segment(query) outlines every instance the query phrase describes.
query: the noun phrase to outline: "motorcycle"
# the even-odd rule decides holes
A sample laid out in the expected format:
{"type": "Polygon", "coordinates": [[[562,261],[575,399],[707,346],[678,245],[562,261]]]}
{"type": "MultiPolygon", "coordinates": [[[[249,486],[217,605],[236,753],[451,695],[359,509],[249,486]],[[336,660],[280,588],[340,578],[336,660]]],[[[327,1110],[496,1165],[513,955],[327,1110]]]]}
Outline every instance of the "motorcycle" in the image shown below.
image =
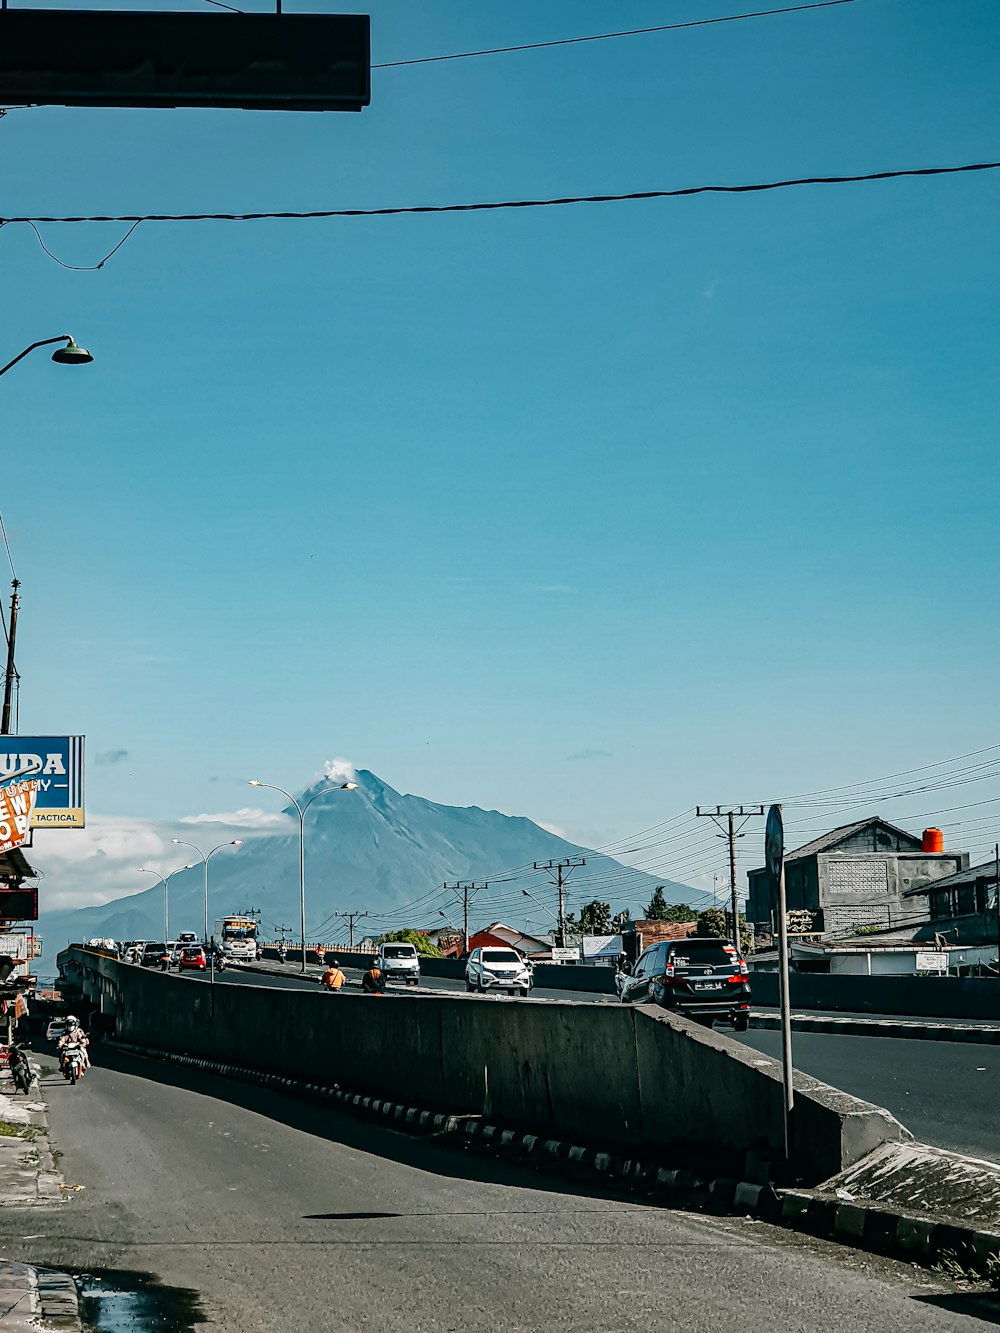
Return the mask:
{"type": "Polygon", "coordinates": [[[280,946],[277,951],[277,960],[280,964],[284,964],[286,960],[286,951],[284,947],[280,946]]]}
{"type": "Polygon", "coordinates": [[[227,961],[224,954],[220,951],[215,954],[214,961],[214,966],[217,971],[224,971],[227,965],[227,961]]]}
{"type": "Polygon", "coordinates": [[[83,1077],[84,1069],[83,1049],[79,1043],[74,1042],[66,1045],[63,1052],[63,1075],[73,1086],[83,1077]]]}
{"type": "Polygon", "coordinates": [[[33,1075],[27,1058],[21,1049],[12,1046],[10,1053],[9,1066],[16,1091],[28,1094],[33,1080],[33,1075]]]}

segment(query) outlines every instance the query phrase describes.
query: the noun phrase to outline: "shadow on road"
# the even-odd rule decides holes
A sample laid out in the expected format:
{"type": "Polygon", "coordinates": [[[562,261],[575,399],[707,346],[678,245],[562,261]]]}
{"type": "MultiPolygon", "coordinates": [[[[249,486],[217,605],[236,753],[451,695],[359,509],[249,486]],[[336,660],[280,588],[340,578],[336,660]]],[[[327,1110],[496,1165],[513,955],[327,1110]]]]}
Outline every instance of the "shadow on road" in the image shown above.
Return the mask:
{"type": "Polygon", "coordinates": [[[969,1293],[944,1293],[915,1295],[913,1299],[918,1302],[941,1310],[969,1316],[985,1323],[1000,1325],[1000,1298],[995,1292],[971,1292],[969,1293]]]}
{"type": "Polygon", "coordinates": [[[428,1131],[399,1130],[368,1121],[329,1106],[167,1061],[133,1055],[104,1044],[93,1055],[94,1062],[112,1071],[224,1102],[322,1139],[428,1173],[456,1179],[549,1191],[571,1196],[607,1198],[638,1204],[634,1195],[558,1174],[560,1166],[550,1158],[542,1168],[510,1163],[472,1149],[466,1141],[428,1131]]]}
{"type": "Polygon", "coordinates": [[[200,1308],[198,1293],[190,1289],[164,1286],[151,1273],[95,1268],[77,1278],[83,1327],[95,1333],[131,1333],[154,1328],[164,1333],[192,1333],[196,1326],[207,1322],[200,1308]]]}

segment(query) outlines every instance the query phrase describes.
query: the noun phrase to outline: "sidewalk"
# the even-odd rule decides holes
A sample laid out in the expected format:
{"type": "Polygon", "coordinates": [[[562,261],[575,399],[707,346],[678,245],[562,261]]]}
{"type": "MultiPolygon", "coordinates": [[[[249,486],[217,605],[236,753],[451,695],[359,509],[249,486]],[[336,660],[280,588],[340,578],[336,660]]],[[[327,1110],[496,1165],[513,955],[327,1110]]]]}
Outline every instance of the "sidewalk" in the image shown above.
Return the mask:
{"type": "MultiPolygon", "coordinates": [[[[9,1073],[0,1070],[0,1207],[56,1206],[65,1197],[62,1178],[49,1145],[46,1107],[37,1081],[28,1095],[15,1095],[9,1073]]],[[[15,1330],[72,1330],[76,1333],[82,1328],[76,1286],[71,1275],[0,1258],[0,1333],[11,1333],[15,1330]]],[[[37,1063],[30,1061],[37,1075],[37,1063]]]]}

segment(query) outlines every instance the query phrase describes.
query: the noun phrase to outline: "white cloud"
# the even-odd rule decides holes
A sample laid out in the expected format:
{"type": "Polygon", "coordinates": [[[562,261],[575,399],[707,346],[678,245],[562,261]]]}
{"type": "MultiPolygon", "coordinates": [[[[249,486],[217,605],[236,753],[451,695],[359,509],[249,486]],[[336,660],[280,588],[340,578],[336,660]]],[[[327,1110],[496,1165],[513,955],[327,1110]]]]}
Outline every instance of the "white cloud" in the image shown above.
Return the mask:
{"type": "Polygon", "coordinates": [[[346,759],[339,758],[331,760],[327,760],[324,765],[324,776],[332,782],[341,783],[356,781],[356,769],[354,764],[346,759]]]}
{"type": "Polygon", "coordinates": [[[703,296],[705,300],[710,302],[714,300],[715,296],[720,284],[719,279],[712,279],[703,292],[703,296]]]}
{"type": "Polygon", "coordinates": [[[234,829],[255,829],[288,831],[295,827],[294,822],[285,812],[273,812],[246,807],[233,812],[223,813],[204,812],[193,816],[183,817],[179,822],[184,825],[222,825],[234,829]]]}
{"type": "Polygon", "coordinates": [[[565,828],[539,820],[535,821],[539,827],[564,840],[571,840],[567,831],[565,828]]]}

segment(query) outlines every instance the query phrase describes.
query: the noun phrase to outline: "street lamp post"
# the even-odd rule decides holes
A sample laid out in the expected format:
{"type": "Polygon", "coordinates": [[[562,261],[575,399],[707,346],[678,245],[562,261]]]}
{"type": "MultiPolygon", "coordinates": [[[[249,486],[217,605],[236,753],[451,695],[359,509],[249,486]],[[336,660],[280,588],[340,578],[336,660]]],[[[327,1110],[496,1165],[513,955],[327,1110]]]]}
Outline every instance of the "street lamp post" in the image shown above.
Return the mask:
{"type": "Polygon", "coordinates": [[[163,885],[164,891],[164,944],[169,943],[169,880],[176,874],[193,867],[185,865],[170,872],[165,878],[156,871],[141,867],[137,868],[137,873],[149,873],[155,875],[163,885]]]}
{"type": "Polygon", "coordinates": [[[40,347],[62,342],[67,344],[52,354],[52,360],[58,364],[73,365],[87,364],[93,361],[93,355],[86,349],[78,345],[72,336],[67,334],[37,341],[31,344],[0,369],[0,377],[4,374],[31,352],[40,347]]]}
{"type": "Polygon", "coordinates": [[[190,847],[197,852],[203,863],[204,871],[204,943],[207,949],[209,941],[209,900],[208,861],[214,853],[226,847],[237,847],[242,845],[242,840],[230,840],[211,849],[207,854],[194,844],[183,840],[174,838],[170,841],[175,845],[182,845],[190,847]]]}
{"type": "Polygon", "coordinates": [[[300,828],[299,849],[300,926],[301,960],[300,972],[305,975],[306,969],[305,881],[304,860],[304,825],[305,811],[314,800],[329,793],[343,790],[352,791],[357,789],[358,784],[353,781],[322,789],[314,794],[304,805],[300,805],[291,794],[278,786],[254,779],[249,781],[249,785],[259,788],[265,788],[278,791],[292,803],[298,814],[300,828]]]}

